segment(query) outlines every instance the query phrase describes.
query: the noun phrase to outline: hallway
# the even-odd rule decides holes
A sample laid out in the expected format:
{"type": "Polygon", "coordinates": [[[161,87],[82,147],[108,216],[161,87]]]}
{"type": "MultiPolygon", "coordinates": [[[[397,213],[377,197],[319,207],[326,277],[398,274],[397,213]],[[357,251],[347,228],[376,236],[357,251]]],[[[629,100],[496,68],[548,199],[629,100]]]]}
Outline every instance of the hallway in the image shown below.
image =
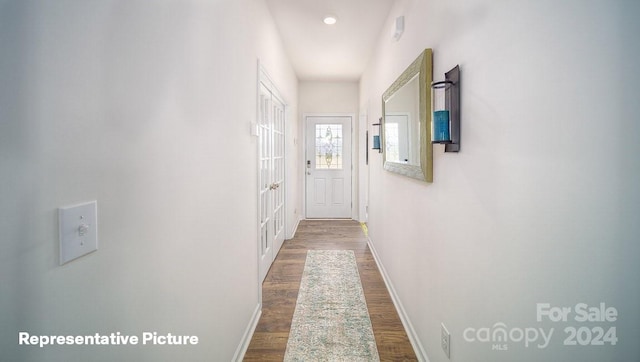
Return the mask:
{"type": "Polygon", "coordinates": [[[367,244],[367,239],[356,221],[348,220],[302,220],[293,239],[285,241],[263,284],[263,299],[262,314],[244,358],[245,361],[282,361],[284,356],[307,252],[309,250],[354,250],[362,284],[381,361],[392,360],[417,360],[414,352],[375,262],[367,244]]]}

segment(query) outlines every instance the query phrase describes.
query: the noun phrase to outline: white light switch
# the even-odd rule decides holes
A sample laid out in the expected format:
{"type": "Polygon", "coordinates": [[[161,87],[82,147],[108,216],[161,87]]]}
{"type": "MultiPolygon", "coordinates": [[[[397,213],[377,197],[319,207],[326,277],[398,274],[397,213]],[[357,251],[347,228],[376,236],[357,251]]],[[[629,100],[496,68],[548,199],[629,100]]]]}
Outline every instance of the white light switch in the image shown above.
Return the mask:
{"type": "Polygon", "coordinates": [[[86,203],[67,207],[62,207],[58,209],[60,243],[60,265],[97,250],[97,201],[94,201],[86,203]]]}
{"type": "Polygon", "coordinates": [[[251,136],[259,136],[259,128],[258,123],[254,122],[250,122],[250,132],[251,136]]]}

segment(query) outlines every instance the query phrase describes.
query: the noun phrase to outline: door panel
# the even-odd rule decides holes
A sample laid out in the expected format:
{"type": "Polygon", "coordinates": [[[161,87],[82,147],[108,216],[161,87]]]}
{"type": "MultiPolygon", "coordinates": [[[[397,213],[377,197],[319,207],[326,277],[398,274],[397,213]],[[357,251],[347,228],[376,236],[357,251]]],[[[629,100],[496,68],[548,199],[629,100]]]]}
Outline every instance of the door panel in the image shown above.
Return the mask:
{"type": "Polygon", "coordinates": [[[314,197],[316,205],[324,205],[326,204],[325,189],[326,189],[325,184],[325,179],[314,179],[315,187],[315,197],[314,197]]]}
{"type": "Polygon", "coordinates": [[[335,117],[315,116],[306,118],[306,125],[307,129],[306,136],[306,218],[351,218],[351,117],[345,116],[335,117]]]}
{"type": "Polygon", "coordinates": [[[344,179],[338,178],[332,180],[333,183],[331,191],[333,197],[332,200],[333,205],[340,205],[344,204],[345,201],[344,196],[344,179]]]}

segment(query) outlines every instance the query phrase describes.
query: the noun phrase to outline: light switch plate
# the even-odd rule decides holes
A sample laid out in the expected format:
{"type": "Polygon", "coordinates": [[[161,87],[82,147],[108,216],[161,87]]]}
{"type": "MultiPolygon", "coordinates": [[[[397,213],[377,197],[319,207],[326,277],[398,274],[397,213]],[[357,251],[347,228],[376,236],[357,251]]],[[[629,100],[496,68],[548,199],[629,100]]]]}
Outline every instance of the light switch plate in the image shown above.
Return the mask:
{"type": "Polygon", "coordinates": [[[97,250],[98,246],[97,233],[97,201],[93,201],[86,203],[58,208],[60,248],[60,265],[97,250]]]}
{"type": "Polygon", "coordinates": [[[250,135],[253,136],[259,136],[259,126],[257,122],[250,122],[250,135]]]}

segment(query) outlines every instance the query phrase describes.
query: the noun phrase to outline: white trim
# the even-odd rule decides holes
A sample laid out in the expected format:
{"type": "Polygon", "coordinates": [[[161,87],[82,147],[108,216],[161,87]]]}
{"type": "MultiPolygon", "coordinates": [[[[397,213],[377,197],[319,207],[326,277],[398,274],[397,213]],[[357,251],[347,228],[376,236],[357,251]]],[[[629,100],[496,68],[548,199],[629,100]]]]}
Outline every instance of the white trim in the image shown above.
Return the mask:
{"type": "Polygon", "coordinates": [[[299,217],[294,226],[293,230],[291,230],[289,234],[287,236],[287,240],[294,238],[297,231],[298,227],[300,223],[303,219],[300,217],[299,217]]]}
{"type": "Polygon", "coordinates": [[[271,78],[265,68],[262,64],[258,58],[258,67],[259,77],[258,82],[263,83],[266,87],[270,89],[274,96],[279,99],[279,100],[285,107],[288,107],[288,103],[286,101],[282,96],[280,91],[271,78]]]}
{"type": "Polygon", "coordinates": [[[365,113],[359,115],[358,139],[359,141],[358,148],[359,152],[358,161],[358,180],[357,184],[358,190],[358,200],[357,204],[358,212],[358,221],[367,223],[367,217],[366,206],[368,203],[369,180],[368,179],[368,166],[367,159],[369,150],[367,149],[368,143],[367,137],[368,123],[368,115],[365,113]]]}
{"type": "Polygon", "coordinates": [[[419,361],[424,362],[429,362],[427,355],[403,306],[384,267],[381,262],[370,238],[367,236],[368,241],[367,243],[380,272],[401,320],[409,338],[410,342],[419,361]]]}
{"type": "Polygon", "coordinates": [[[253,335],[261,316],[261,301],[256,307],[253,314],[251,319],[244,333],[240,343],[237,348],[231,361],[236,361],[240,362],[243,360],[251,340],[253,335]]]}
{"type": "Polygon", "coordinates": [[[315,221],[342,221],[349,220],[353,220],[355,219],[343,218],[309,218],[304,220],[315,221]]]}
{"type": "MultiPolygon", "coordinates": [[[[256,235],[257,239],[256,247],[256,260],[258,287],[258,302],[259,308],[261,308],[262,298],[262,282],[260,277],[261,271],[260,272],[261,266],[260,262],[261,256],[261,242],[260,238],[261,232],[260,210],[261,206],[260,185],[260,170],[261,164],[260,155],[261,141],[258,133],[256,134],[257,138],[255,149],[256,161],[254,166],[256,170],[255,185],[256,208],[257,216],[255,220],[256,235]]],[[[257,59],[256,70],[256,82],[255,105],[256,107],[255,120],[251,125],[252,129],[255,122],[256,131],[257,133],[260,114],[260,89],[262,80],[263,68],[259,59],[257,59]]]]}

